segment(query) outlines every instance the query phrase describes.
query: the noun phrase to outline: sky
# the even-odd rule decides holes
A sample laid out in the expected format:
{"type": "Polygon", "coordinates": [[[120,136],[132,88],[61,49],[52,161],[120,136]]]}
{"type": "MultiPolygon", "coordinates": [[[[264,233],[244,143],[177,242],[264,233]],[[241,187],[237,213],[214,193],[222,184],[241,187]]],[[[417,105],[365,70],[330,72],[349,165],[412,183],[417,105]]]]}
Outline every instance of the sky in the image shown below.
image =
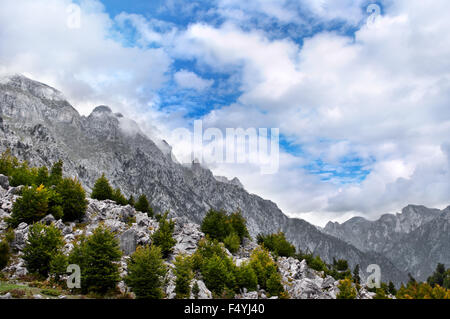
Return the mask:
{"type": "Polygon", "coordinates": [[[20,73],[58,88],[81,114],[88,115],[96,105],[106,105],[139,123],[142,130],[150,136],[165,139],[172,145],[175,156],[181,161],[186,154],[185,145],[172,137],[178,127],[193,131],[194,121],[201,120],[204,128],[217,128],[224,132],[228,128],[278,128],[280,136],[279,167],[275,174],[261,174],[259,167],[251,163],[208,163],[214,174],[231,178],[238,177],[247,190],[275,202],[287,215],[301,218],[322,227],[330,220],[342,222],[354,216],[376,219],[382,214],[399,212],[407,204],[416,204],[444,208],[450,204],[450,37],[449,1],[393,0],[374,1],[288,0],[130,1],[108,0],[0,0],[0,74],[20,73]]]}

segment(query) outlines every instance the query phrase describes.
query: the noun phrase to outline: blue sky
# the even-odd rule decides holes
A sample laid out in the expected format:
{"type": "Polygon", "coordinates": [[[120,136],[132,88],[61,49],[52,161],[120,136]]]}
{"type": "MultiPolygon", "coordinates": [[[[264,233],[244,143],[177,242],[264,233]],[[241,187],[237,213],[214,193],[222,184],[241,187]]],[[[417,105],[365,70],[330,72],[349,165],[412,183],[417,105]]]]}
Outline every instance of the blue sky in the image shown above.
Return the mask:
{"type": "Polygon", "coordinates": [[[395,212],[408,204],[420,204],[445,208],[450,202],[450,96],[450,67],[449,0],[435,0],[432,7],[422,0],[340,0],[231,0],[197,1],[172,0],[162,1],[76,0],[0,0],[0,74],[21,73],[61,90],[80,113],[89,114],[96,105],[107,105],[137,122],[143,131],[155,140],[166,139],[172,144],[175,155],[182,160],[188,153],[184,144],[172,139],[171,135],[178,127],[192,130],[194,120],[203,120],[203,128],[217,128],[224,132],[226,128],[280,128],[279,169],[276,174],[265,175],[253,164],[231,165],[217,163],[209,166],[216,175],[239,178],[249,192],[258,194],[277,203],[286,214],[303,218],[322,226],[329,220],[343,221],[356,215],[375,218],[384,213],[395,212]],[[366,10],[375,3],[379,9],[379,15],[366,10]]]}

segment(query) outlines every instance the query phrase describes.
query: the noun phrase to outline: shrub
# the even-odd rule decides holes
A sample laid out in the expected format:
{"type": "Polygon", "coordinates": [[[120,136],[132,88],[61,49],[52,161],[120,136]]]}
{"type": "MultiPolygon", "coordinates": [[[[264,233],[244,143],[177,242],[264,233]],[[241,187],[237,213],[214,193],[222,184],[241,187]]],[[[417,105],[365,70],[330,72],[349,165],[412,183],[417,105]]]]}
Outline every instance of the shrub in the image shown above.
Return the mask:
{"type": "Polygon", "coordinates": [[[35,180],[35,184],[37,185],[41,185],[50,186],[49,183],[49,175],[48,170],[46,166],[43,166],[38,169],[37,175],[35,180]]]}
{"type": "Polygon", "coordinates": [[[280,296],[284,291],[283,284],[282,286],[281,280],[281,276],[278,271],[272,271],[267,279],[266,284],[266,288],[270,295],[275,296],[280,296]]]}
{"type": "Polygon", "coordinates": [[[277,256],[293,257],[295,254],[295,247],[287,241],[283,232],[280,232],[275,234],[263,235],[261,234],[257,236],[257,240],[258,244],[262,245],[268,249],[272,252],[277,256]]]}
{"type": "Polygon", "coordinates": [[[250,265],[253,269],[258,279],[258,283],[262,289],[268,290],[270,294],[276,294],[280,296],[285,291],[277,289],[281,286],[281,276],[273,274],[278,274],[278,268],[276,264],[271,257],[269,251],[262,247],[258,247],[253,250],[250,259],[250,265]],[[278,280],[279,281],[279,285],[275,282],[278,280]]]}
{"type": "Polygon", "coordinates": [[[237,268],[234,264],[232,258],[229,257],[225,251],[224,245],[216,240],[210,240],[208,237],[201,240],[196,251],[192,257],[192,266],[194,270],[199,270],[203,277],[206,286],[217,296],[221,296],[224,291],[233,291],[237,289],[235,274],[237,273],[237,268]]]}
{"type": "Polygon", "coordinates": [[[175,224],[174,221],[168,219],[167,217],[168,213],[166,212],[161,218],[159,222],[159,227],[157,231],[152,235],[152,243],[157,246],[161,248],[161,251],[164,258],[166,258],[173,252],[173,247],[176,243],[176,241],[173,237],[174,228],[175,224]]]}
{"type": "Polygon", "coordinates": [[[344,280],[340,280],[340,282],[338,286],[339,290],[339,292],[337,295],[337,299],[355,299],[357,295],[357,292],[355,287],[353,287],[352,282],[350,279],[342,279],[344,280]]]}
{"type": "Polygon", "coordinates": [[[63,161],[61,160],[57,161],[59,162],[54,163],[51,169],[48,183],[50,184],[48,185],[57,185],[59,184],[63,177],[63,161]]]}
{"type": "Polygon", "coordinates": [[[94,187],[91,194],[91,198],[99,200],[105,200],[109,199],[112,200],[113,198],[113,190],[109,183],[108,179],[105,176],[105,174],[101,174],[103,175],[95,182],[94,187]]]}
{"type": "Polygon", "coordinates": [[[49,272],[50,275],[53,276],[56,281],[59,281],[62,276],[66,274],[67,274],[68,258],[62,253],[58,253],[51,258],[49,272]]]}
{"type": "Polygon", "coordinates": [[[53,256],[57,255],[64,243],[60,230],[53,226],[54,225],[47,226],[41,223],[36,223],[30,226],[27,242],[23,250],[23,257],[27,270],[31,273],[36,273],[45,277],[48,275],[50,267],[50,263],[53,256]]]}
{"type": "Polygon", "coordinates": [[[254,270],[249,263],[245,263],[238,267],[238,268],[236,272],[236,282],[238,286],[240,289],[245,288],[249,291],[255,291],[257,288],[258,283],[258,279],[254,270]]]}
{"type": "Polygon", "coordinates": [[[8,149],[4,152],[3,152],[0,158],[0,174],[2,174],[6,176],[11,176],[12,172],[15,168],[19,166],[19,162],[17,158],[13,156],[12,155],[10,149],[8,149]]]}
{"type": "Polygon", "coordinates": [[[230,214],[228,218],[231,224],[233,230],[239,237],[241,244],[244,238],[249,238],[250,236],[246,225],[246,221],[244,217],[242,215],[240,211],[230,214]]]}
{"type": "Polygon", "coordinates": [[[200,291],[200,289],[197,281],[195,281],[192,287],[192,294],[194,298],[194,299],[198,299],[200,291]]]}
{"type": "Polygon", "coordinates": [[[163,279],[167,271],[166,267],[162,258],[161,249],[158,247],[153,245],[150,247],[138,247],[131,257],[128,263],[128,273],[125,278],[125,282],[135,294],[137,298],[157,299],[161,299],[163,295],[162,287],[163,283],[163,279]]]}
{"type": "Polygon", "coordinates": [[[104,294],[114,289],[120,280],[119,271],[117,262],[120,260],[121,254],[118,242],[110,231],[103,227],[99,227],[94,230],[92,235],[87,238],[82,238],[80,243],[75,246],[69,257],[69,264],[79,264],[81,271],[81,288],[83,293],[104,294]]]}
{"type": "Polygon", "coordinates": [[[230,252],[236,252],[245,237],[249,237],[245,219],[242,216],[240,212],[236,212],[229,215],[224,211],[220,211],[210,210],[206,215],[201,224],[201,231],[203,232],[211,238],[225,243],[230,252]]]}
{"type": "Polygon", "coordinates": [[[35,183],[35,177],[33,174],[26,161],[25,160],[22,164],[11,171],[10,185],[14,187],[22,185],[29,186],[35,183]]]}
{"type": "Polygon", "coordinates": [[[114,201],[119,205],[124,206],[128,205],[128,201],[125,196],[124,196],[119,188],[116,188],[113,192],[113,196],[112,196],[114,201]]]}
{"type": "Polygon", "coordinates": [[[236,253],[238,250],[240,246],[240,240],[239,236],[235,233],[231,233],[225,238],[223,242],[224,242],[226,248],[232,253],[236,253]]]}
{"type": "Polygon", "coordinates": [[[233,232],[232,226],[228,219],[226,212],[220,211],[210,210],[206,215],[203,220],[201,226],[201,231],[207,235],[209,235],[211,239],[215,239],[222,242],[229,234],[233,232]]]}
{"type": "Polygon", "coordinates": [[[56,191],[61,198],[61,204],[63,212],[63,221],[70,221],[81,220],[85,214],[87,207],[88,201],[87,203],[85,192],[80,182],[76,179],[64,178],[60,182],[56,187],[56,191]]]}
{"type": "Polygon", "coordinates": [[[130,195],[129,199],[128,200],[128,204],[133,207],[135,206],[135,200],[133,196],[134,195],[130,195]]]}
{"type": "Polygon", "coordinates": [[[7,221],[14,227],[15,227],[22,222],[29,224],[36,222],[40,220],[48,214],[49,210],[49,199],[54,195],[51,191],[47,189],[42,185],[38,187],[35,186],[31,187],[25,187],[22,191],[22,197],[19,198],[14,202],[12,212],[11,218],[7,221]]]}
{"type": "Polygon", "coordinates": [[[214,293],[219,296],[222,294],[227,284],[233,281],[233,274],[229,270],[227,266],[226,260],[223,259],[216,255],[206,260],[206,261],[202,268],[202,273],[204,280],[206,286],[214,293]]]}
{"type": "Polygon", "coordinates": [[[0,242],[0,270],[7,266],[9,262],[10,256],[10,248],[9,243],[5,240],[1,241],[0,242]]]}
{"type": "Polygon", "coordinates": [[[174,270],[174,274],[176,277],[175,284],[175,288],[176,298],[180,299],[185,298],[189,298],[191,290],[190,283],[193,278],[192,265],[190,257],[182,256],[177,256],[174,263],[175,267],[174,270]]]}
{"type": "Polygon", "coordinates": [[[153,217],[153,212],[152,208],[151,208],[146,196],[143,194],[141,195],[140,195],[137,201],[134,205],[134,206],[136,210],[147,214],[149,217],[153,217]]]}

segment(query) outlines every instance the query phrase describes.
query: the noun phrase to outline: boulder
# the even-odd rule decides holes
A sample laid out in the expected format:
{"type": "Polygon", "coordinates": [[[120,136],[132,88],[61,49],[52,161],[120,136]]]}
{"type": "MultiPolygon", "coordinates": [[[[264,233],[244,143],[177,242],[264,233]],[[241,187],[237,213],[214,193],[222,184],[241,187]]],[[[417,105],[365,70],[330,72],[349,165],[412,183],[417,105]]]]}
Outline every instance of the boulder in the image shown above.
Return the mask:
{"type": "Polygon", "coordinates": [[[135,230],[133,229],[129,229],[121,234],[120,237],[120,247],[124,254],[126,255],[130,255],[135,252],[136,248],[137,248],[138,236],[135,230]]]}
{"type": "Polygon", "coordinates": [[[47,215],[39,221],[42,223],[46,225],[50,225],[52,223],[56,221],[56,220],[52,214],[49,214],[47,215]]]}
{"type": "Polygon", "coordinates": [[[10,189],[9,188],[9,178],[7,176],[0,174],[0,187],[1,187],[6,190],[10,189]]]}

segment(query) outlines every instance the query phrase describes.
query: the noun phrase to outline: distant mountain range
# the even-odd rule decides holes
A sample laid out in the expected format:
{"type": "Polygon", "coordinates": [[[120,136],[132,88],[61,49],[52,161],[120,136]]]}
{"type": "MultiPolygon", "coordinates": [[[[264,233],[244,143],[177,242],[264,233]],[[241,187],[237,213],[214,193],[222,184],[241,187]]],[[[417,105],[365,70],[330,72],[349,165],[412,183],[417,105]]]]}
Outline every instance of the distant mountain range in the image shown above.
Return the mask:
{"type": "Polygon", "coordinates": [[[213,176],[212,172],[198,164],[182,165],[172,160],[170,146],[163,141],[153,140],[140,131],[137,124],[105,106],[97,106],[89,116],[81,116],[60,92],[51,87],[19,75],[0,79],[0,152],[10,148],[15,155],[33,165],[50,165],[59,159],[64,160],[64,171],[79,178],[87,189],[91,189],[96,179],[104,172],[115,187],[120,187],[125,194],[146,194],[155,210],[161,212],[169,210],[171,215],[182,218],[189,222],[199,223],[210,208],[221,209],[231,212],[239,209],[247,220],[249,231],[254,238],[258,233],[284,231],[288,239],[299,249],[319,255],[329,264],[334,258],[345,258],[353,268],[358,263],[364,271],[369,264],[377,264],[382,268],[382,281],[406,282],[408,271],[420,279],[430,274],[438,262],[449,262],[449,209],[442,211],[410,206],[404,209],[405,215],[385,215],[376,222],[370,222],[358,217],[342,224],[329,223],[323,231],[301,219],[289,218],[272,202],[247,192],[237,178],[231,180],[213,176]]]}
{"type": "Polygon", "coordinates": [[[385,214],[375,221],[369,221],[360,217],[353,218],[341,224],[330,222],[324,227],[324,232],[343,240],[363,251],[368,252],[372,251],[382,254],[388,258],[403,272],[410,273],[418,280],[425,280],[434,270],[438,262],[450,265],[450,206],[443,210],[431,209],[421,206],[409,205],[403,209],[401,214],[385,214]]]}

